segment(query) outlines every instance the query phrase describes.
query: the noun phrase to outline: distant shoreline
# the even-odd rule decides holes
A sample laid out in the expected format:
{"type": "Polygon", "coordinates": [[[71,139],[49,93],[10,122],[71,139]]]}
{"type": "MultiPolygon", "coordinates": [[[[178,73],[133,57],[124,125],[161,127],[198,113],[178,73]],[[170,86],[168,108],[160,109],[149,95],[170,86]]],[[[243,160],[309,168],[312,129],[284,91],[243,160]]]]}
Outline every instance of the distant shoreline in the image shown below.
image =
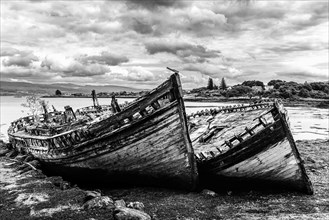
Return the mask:
{"type": "MultiPolygon", "coordinates": [[[[57,96],[55,95],[51,96],[45,95],[47,96],[41,96],[41,98],[92,98],[92,96],[85,95],[83,96],[57,96]]],[[[132,96],[131,96],[118,95],[114,97],[118,98],[137,98],[140,96],[132,96]]],[[[96,97],[99,98],[112,98],[112,96],[99,96],[101,97],[96,97]]]]}
{"type": "MultiPolygon", "coordinates": [[[[329,100],[327,99],[312,99],[302,100],[304,99],[296,100],[289,100],[281,99],[284,105],[284,106],[293,107],[305,107],[307,106],[312,107],[325,108],[329,108],[329,100]]],[[[193,102],[223,102],[221,103],[229,102],[233,102],[248,103],[258,101],[261,99],[237,98],[239,97],[223,99],[221,98],[208,98],[204,97],[196,98],[186,97],[188,98],[184,98],[184,101],[193,102]]]]}
{"type": "MultiPolygon", "coordinates": [[[[310,107],[325,108],[329,108],[329,99],[315,99],[309,98],[307,99],[292,100],[286,99],[281,99],[284,105],[290,107],[310,107]]],[[[260,101],[260,99],[252,98],[252,99],[240,97],[225,98],[203,97],[192,97],[186,96],[183,101],[190,102],[213,102],[222,103],[231,102],[248,103],[258,101],[260,101]]],[[[65,96],[47,95],[43,95],[45,96],[41,96],[41,98],[92,98],[92,97],[88,95],[78,96],[65,96]]],[[[133,96],[117,95],[116,98],[137,98],[140,96],[133,96]]],[[[100,98],[110,98],[113,96],[100,96],[102,97],[97,97],[100,98]]],[[[6,96],[8,95],[3,95],[6,96]]]]}

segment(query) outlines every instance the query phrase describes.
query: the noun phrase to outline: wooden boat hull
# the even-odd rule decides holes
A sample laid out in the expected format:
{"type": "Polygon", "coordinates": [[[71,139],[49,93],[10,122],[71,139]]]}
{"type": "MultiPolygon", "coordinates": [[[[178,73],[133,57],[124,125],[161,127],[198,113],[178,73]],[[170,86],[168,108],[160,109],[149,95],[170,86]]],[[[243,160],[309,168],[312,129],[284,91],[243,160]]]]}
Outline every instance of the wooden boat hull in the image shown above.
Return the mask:
{"type": "MultiPolygon", "coordinates": [[[[219,187],[236,186],[241,187],[243,183],[246,187],[279,187],[287,189],[292,189],[310,194],[313,193],[312,185],[307,175],[288,125],[282,106],[276,103],[271,110],[266,112],[273,115],[273,122],[261,125],[262,129],[255,129],[255,134],[249,134],[244,136],[238,128],[240,133],[236,132],[237,136],[241,138],[237,144],[232,144],[228,150],[220,154],[201,159],[199,161],[199,168],[200,178],[205,178],[205,181],[210,181],[219,187]]],[[[249,124],[253,124],[250,120],[249,124]]]]}
{"type": "Polygon", "coordinates": [[[186,153],[177,106],[147,118],[131,127],[117,132],[110,136],[98,138],[94,143],[87,143],[86,145],[78,146],[74,152],[65,157],[53,158],[45,158],[40,155],[39,158],[49,167],[53,167],[56,171],[60,166],[66,175],[72,175],[72,171],[77,171],[83,173],[88,173],[91,175],[95,172],[94,178],[101,174],[102,181],[122,183],[143,184],[143,182],[153,184],[158,184],[162,182],[164,185],[168,184],[184,188],[195,180],[191,172],[192,167],[187,158],[192,159],[193,154],[186,153]]]}
{"type": "Polygon", "coordinates": [[[17,134],[10,134],[12,143],[24,145],[25,149],[39,159],[48,170],[73,179],[115,184],[170,186],[183,189],[192,190],[196,188],[198,177],[196,163],[187,131],[186,117],[179,87],[180,82],[177,73],[171,77],[169,82],[162,85],[147,96],[116,115],[82,128],[77,129],[69,134],[62,134],[52,138],[34,137],[27,137],[17,134]],[[163,99],[168,99],[166,104],[156,107],[150,112],[144,111],[143,106],[150,106],[155,102],[163,99]],[[50,147],[44,143],[48,141],[52,144],[62,142],[50,147]],[[131,117],[137,113],[139,114],[137,120],[131,117]],[[26,139],[39,139],[31,142],[26,139]],[[129,110],[134,114],[127,114],[129,110]],[[76,135],[80,140],[76,141],[76,135]]]}

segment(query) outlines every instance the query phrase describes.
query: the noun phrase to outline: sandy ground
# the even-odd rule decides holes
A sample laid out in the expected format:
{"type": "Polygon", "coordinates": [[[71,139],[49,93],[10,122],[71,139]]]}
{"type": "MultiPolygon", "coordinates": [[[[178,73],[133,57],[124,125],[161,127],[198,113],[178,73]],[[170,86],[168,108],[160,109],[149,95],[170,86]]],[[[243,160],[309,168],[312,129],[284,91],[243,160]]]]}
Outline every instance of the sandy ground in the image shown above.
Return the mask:
{"type": "MultiPolygon", "coordinates": [[[[306,195],[294,192],[273,191],[263,192],[255,190],[241,191],[225,191],[217,193],[204,191],[198,192],[186,192],[168,189],[152,188],[134,188],[116,189],[102,188],[102,193],[110,196],[114,199],[123,199],[127,201],[139,201],[144,203],[146,212],[154,219],[271,219],[329,219],[329,140],[315,140],[311,141],[297,141],[297,145],[305,164],[308,175],[313,183],[315,195],[306,195]]],[[[21,174],[16,170],[11,161],[0,157],[0,219],[101,219],[113,219],[113,213],[106,209],[98,209],[86,210],[82,208],[86,196],[85,191],[76,186],[62,189],[58,186],[64,183],[60,177],[47,177],[41,173],[33,172],[21,174]]]]}

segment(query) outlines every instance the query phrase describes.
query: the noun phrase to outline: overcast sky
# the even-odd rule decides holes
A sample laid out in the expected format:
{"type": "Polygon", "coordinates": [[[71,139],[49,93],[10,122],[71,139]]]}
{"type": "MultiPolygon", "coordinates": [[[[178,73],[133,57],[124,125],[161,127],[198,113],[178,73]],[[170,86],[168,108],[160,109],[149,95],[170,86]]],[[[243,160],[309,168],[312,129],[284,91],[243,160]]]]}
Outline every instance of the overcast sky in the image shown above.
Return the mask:
{"type": "Polygon", "coordinates": [[[1,80],[46,83],[58,83],[67,82],[81,84],[111,84],[141,88],[152,88],[167,78],[171,73],[164,68],[168,66],[180,70],[184,89],[205,86],[209,77],[213,77],[216,84],[224,76],[229,85],[240,83],[246,80],[260,80],[266,83],[272,79],[282,79],[288,81],[323,81],[328,79],[328,1],[246,1],[210,1],[203,0],[195,1],[160,0],[154,1],[137,0],[123,1],[17,1],[1,0],[1,80]]]}

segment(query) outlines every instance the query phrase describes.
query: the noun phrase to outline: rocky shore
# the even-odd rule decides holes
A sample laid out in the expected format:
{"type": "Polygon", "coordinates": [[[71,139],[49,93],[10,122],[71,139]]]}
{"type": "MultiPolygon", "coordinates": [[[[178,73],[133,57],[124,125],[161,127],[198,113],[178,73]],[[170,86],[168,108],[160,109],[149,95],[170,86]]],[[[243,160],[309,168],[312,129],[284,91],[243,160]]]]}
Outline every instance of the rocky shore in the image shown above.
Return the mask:
{"type": "Polygon", "coordinates": [[[41,219],[113,219],[122,220],[135,219],[148,220],[152,218],[143,211],[144,205],[140,202],[131,202],[127,203],[121,199],[116,200],[110,196],[105,196],[98,190],[90,191],[84,190],[64,180],[58,176],[49,177],[43,174],[37,161],[31,157],[19,155],[6,144],[1,141],[0,148],[0,220],[41,219]]]}
{"type": "Polygon", "coordinates": [[[257,189],[240,191],[228,190],[217,192],[205,189],[195,192],[187,192],[167,189],[143,187],[118,189],[100,188],[100,190],[93,188],[81,188],[66,181],[59,177],[51,177],[44,175],[33,158],[23,157],[9,150],[1,143],[0,152],[0,219],[4,220],[9,219],[87,219],[91,220],[100,219],[234,219],[329,219],[329,140],[319,140],[297,141],[297,145],[305,164],[306,170],[314,186],[315,194],[311,196],[289,191],[258,191],[257,189]]]}

